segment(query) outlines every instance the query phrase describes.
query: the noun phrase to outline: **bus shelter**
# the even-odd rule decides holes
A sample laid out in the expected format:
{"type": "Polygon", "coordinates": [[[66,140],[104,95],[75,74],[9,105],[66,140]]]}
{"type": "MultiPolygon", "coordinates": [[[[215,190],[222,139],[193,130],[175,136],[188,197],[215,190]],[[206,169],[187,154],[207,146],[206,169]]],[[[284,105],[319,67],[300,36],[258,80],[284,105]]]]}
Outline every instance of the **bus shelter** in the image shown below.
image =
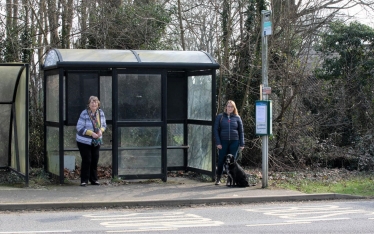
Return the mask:
{"type": "Polygon", "coordinates": [[[208,53],[200,51],[158,51],[136,50],[52,49],[47,54],[43,65],[45,84],[45,121],[46,171],[59,177],[62,184],[64,179],[64,168],[73,169],[75,165],[80,166],[80,157],[75,138],[77,121],[82,110],[86,109],[88,98],[92,95],[99,97],[102,109],[106,116],[108,128],[103,136],[104,143],[101,148],[99,165],[112,167],[112,177],[120,177],[124,179],[161,179],[165,182],[167,178],[167,171],[177,170],[194,171],[214,177],[215,171],[215,150],[213,142],[213,125],[215,114],[216,69],[220,66],[208,53]]]}
{"type": "Polygon", "coordinates": [[[0,169],[4,171],[12,171],[24,178],[27,186],[29,181],[28,172],[29,163],[28,148],[28,140],[29,130],[28,123],[29,119],[28,104],[28,99],[29,65],[21,63],[8,63],[4,64],[0,64],[0,122],[2,125],[0,128],[0,169]]]}

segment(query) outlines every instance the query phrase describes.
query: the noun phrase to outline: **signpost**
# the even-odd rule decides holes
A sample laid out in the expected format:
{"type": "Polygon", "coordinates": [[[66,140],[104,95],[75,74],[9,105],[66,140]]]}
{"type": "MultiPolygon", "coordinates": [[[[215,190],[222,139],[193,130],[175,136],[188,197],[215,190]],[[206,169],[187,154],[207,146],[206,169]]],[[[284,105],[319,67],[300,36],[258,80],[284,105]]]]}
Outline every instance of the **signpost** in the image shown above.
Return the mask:
{"type": "Polygon", "coordinates": [[[271,101],[268,101],[268,96],[271,92],[271,88],[268,85],[268,48],[267,37],[272,34],[271,11],[265,10],[261,11],[262,19],[261,17],[262,39],[262,71],[263,85],[260,90],[261,95],[260,99],[264,101],[256,101],[256,134],[262,136],[262,188],[266,188],[268,185],[268,141],[269,137],[272,133],[271,101]]]}

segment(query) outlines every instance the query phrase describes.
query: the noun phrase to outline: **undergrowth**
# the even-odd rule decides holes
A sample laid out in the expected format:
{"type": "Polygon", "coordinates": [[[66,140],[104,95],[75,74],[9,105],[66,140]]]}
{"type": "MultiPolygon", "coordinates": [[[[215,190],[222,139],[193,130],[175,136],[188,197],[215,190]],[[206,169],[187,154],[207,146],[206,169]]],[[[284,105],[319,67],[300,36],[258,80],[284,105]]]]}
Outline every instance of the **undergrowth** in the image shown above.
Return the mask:
{"type": "Polygon", "coordinates": [[[270,173],[269,182],[271,188],[281,188],[299,191],[305,193],[335,193],[370,197],[374,197],[374,175],[370,172],[349,171],[344,169],[324,169],[317,171],[309,171],[287,172],[270,173]]]}

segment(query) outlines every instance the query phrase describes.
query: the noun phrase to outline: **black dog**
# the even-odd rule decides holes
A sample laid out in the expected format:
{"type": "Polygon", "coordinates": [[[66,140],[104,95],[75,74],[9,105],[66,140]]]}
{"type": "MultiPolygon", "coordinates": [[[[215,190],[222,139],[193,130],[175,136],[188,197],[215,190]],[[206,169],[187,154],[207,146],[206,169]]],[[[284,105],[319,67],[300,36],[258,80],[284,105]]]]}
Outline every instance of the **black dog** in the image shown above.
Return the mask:
{"type": "Polygon", "coordinates": [[[233,186],[237,185],[239,187],[249,187],[249,184],[247,176],[244,170],[243,169],[237,162],[232,154],[228,154],[227,156],[226,154],[226,159],[224,165],[225,166],[228,177],[226,185],[229,186],[233,186]]]}

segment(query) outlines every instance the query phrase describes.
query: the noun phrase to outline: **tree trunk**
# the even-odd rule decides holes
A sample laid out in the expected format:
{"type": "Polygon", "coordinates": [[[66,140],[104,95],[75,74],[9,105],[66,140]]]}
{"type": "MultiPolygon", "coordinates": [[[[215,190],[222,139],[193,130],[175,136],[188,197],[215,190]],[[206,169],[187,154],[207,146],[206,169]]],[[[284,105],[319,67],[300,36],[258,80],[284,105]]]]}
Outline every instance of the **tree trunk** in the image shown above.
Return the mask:
{"type": "Polygon", "coordinates": [[[6,63],[7,62],[15,62],[19,61],[18,50],[18,28],[17,24],[18,20],[17,21],[18,11],[18,1],[16,0],[6,0],[6,29],[7,27],[6,34],[6,42],[5,40],[6,53],[4,57],[6,63]]]}
{"type": "Polygon", "coordinates": [[[71,38],[70,36],[72,27],[73,19],[73,0],[61,0],[62,4],[62,48],[70,48],[71,38]]]}
{"type": "Polygon", "coordinates": [[[232,11],[231,6],[231,1],[229,0],[224,0],[223,6],[222,21],[223,21],[222,25],[223,35],[222,39],[223,43],[223,64],[224,74],[228,74],[230,70],[230,63],[229,59],[230,55],[230,40],[232,31],[232,27],[231,12],[232,11]]]}
{"type": "MultiPolygon", "coordinates": [[[[49,23],[49,30],[47,30],[50,34],[50,46],[59,48],[61,45],[59,41],[58,27],[59,27],[58,21],[58,17],[60,13],[57,10],[57,4],[56,0],[47,0],[48,9],[48,13],[47,15],[49,23]]],[[[48,24],[47,21],[46,24],[48,24]]]]}
{"type": "Polygon", "coordinates": [[[82,1],[81,5],[80,6],[81,18],[80,16],[81,36],[80,43],[78,46],[78,48],[86,48],[88,38],[87,35],[87,30],[88,16],[89,2],[87,1],[82,1]]]}
{"type": "Polygon", "coordinates": [[[178,0],[178,15],[179,19],[180,31],[181,41],[183,52],[185,49],[184,33],[183,21],[182,20],[181,8],[181,4],[180,0],[178,0]]]}

